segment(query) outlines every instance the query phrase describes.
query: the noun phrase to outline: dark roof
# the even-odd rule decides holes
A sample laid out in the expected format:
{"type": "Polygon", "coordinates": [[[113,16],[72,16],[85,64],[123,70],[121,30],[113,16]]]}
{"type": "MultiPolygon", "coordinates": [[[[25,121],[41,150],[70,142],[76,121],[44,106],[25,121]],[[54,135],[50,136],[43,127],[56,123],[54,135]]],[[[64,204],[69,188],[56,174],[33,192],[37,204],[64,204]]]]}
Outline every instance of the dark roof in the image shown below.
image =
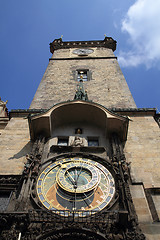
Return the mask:
{"type": "Polygon", "coordinates": [[[54,51],[55,50],[60,49],[75,48],[92,47],[102,47],[112,49],[114,52],[116,49],[116,44],[117,42],[111,37],[105,37],[104,40],[100,40],[86,41],[70,41],[64,42],[63,43],[62,38],[56,39],[51,43],[50,44],[50,52],[53,53],[54,51]]]}

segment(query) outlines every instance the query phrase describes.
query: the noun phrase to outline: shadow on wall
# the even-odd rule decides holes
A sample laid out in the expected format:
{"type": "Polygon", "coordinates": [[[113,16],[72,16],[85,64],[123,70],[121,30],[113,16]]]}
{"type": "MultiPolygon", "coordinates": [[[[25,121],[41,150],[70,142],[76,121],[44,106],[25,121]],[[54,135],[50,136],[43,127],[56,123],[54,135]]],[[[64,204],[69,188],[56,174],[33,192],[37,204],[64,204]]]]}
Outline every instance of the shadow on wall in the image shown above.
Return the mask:
{"type": "Polygon", "coordinates": [[[32,148],[32,143],[30,140],[19,152],[13,155],[13,157],[10,157],[9,160],[23,158],[21,157],[26,156],[26,154],[30,153],[32,148]]]}

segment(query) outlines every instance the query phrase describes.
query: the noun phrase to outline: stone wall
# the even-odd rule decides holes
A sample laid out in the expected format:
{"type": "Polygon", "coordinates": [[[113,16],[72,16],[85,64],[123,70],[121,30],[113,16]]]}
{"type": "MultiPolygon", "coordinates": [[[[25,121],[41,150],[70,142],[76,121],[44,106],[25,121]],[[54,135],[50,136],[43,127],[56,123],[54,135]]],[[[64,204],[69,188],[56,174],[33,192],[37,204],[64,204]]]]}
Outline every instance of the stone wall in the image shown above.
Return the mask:
{"type": "Polygon", "coordinates": [[[130,116],[131,120],[129,124],[128,137],[125,147],[125,154],[128,162],[132,162],[130,163],[131,169],[132,185],[130,185],[131,194],[141,228],[146,237],[147,240],[160,240],[160,230],[157,218],[157,216],[160,217],[160,206],[159,202],[160,198],[160,191],[156,189],[160,189],[160,132],[159,127],[157,123],[152,116],[130,116]],[[149,196],[150,199],[147,198],[146,191],[149,190],[151,194],[149,196]]]}
{"type": "Polygon", "coordinates": [[[72,53],[73,49],[64,49],[56,50],[52,58],[49,63],[45,73],[40,84],[32,102],[30,108],[49,108],[55,104],[60,102],[69,100],[73,100],[77,86],[76,73],[76,69],[89,69],[91,76],[91,80],[84,83],[84,88],[88,91],[88,95],[89,99],[102,105],[109,108],[111,107],[124,108],[131,107],[135,108],[136,106],[132,96],[130,92],[125,79],[121,71],[117,61],[111,49],[99,48],[94,48],[94,52],[87,57],[80,57],[72,53]]]}
{"type": "Polygon", "coordinates": [[[132,117],[131,115],[131,120],[129,124],[128,135],[127,141],[125,147],[125,153],[128,161],[131,162],[131,171],[132,179],[133,183],[143,183],[145,188],[160,187],[160,132],[159,127],[157,123],[152,116],[138,116],[132,117]]]}
{"type": "Polygon", "coordinates": [[[25,157],[27,153],[29,153],[31,149],[30,136],[29,137],[28,121],[27,119],[19,118],[12,118],[4,130],[1,130],[0,143],[0,163],[1,161],[0,170],[0,175],[21,175],[24,168],[24,162],[26,161],[25,157]]]}

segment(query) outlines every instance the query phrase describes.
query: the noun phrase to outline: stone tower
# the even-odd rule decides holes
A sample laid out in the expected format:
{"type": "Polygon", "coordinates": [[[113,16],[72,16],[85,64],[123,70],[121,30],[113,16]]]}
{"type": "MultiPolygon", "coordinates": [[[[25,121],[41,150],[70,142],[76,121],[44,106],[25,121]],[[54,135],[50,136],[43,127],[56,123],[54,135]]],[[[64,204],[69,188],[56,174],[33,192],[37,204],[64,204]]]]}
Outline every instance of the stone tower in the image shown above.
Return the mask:
{"type": "Polygon", "coordinates": [[[50,45],[50,50],[53,55],[48,66],[32,102],[30,108],[40,109],[41,108],[49,108],[55,104],[64,101],[72,100],[77,84],[78,76],[82,70],[86,76],[84,80],[84,88],[88,90],[89,99],[108,108],[135,108],[136,106],[123,75],[118,64],[117,59],[113,53],[116,49],[116,42],[111,38],[105,37],[104,41],[89,41],[63,42],[62,39],[55,39],[50,45]]]}
{"type": "Polygon", "coordinates": [[[50,50],[53,55],[42,79],[29,109],[19,109],[8,112],[6,106],[7,102],[1,100],[0,125],[0,236],[2,240],[14,239],[23,240],[70,240],[74,239],[81,240],[156,240],[160,239],[159,225],[160,213],[159,203],[160,199],[160,151],[159,147],[160,139],[159,128],[160,118],[155,109],[137,108],[118,64],[117,59],[113,53],[116,48],[116,41],[109,37],[105,37],[104,41],[77,41],[63,42],[61,38],[50,43],[50,50]]]}

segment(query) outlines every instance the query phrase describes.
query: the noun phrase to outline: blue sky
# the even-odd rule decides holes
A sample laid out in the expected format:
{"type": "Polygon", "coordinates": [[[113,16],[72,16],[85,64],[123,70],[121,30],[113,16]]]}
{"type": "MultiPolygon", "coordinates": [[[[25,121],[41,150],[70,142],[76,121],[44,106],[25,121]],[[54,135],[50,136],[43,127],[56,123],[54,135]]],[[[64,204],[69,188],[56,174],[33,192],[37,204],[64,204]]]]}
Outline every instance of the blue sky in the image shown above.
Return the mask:
{"type": "Polygon", "coordinates": [[[105,34],[114,38],[117,42],[117,49],[114,54],[118,57],[120,65],[136,103],[139,108],[149,108],[156,107],[160,110],[160,103],[159,98],[160,94],[160,82],[159,78],[160,72],[160,0],[120,0],[83,0],[79,1],[71,0],[63,0],[59,1],[51,0],[30,0],[26,1],[18,0],[9,0],[5,1],[1,0],[0,3],[0,67],[1,78],[0,83],[0,95],[3,101],[8,100],[8,109],[25,109],[29,107],[47,66],[51,54],[49,50],[49,43],[63,35],[63,41],[84,40],[102,40],[105,34]]]}

